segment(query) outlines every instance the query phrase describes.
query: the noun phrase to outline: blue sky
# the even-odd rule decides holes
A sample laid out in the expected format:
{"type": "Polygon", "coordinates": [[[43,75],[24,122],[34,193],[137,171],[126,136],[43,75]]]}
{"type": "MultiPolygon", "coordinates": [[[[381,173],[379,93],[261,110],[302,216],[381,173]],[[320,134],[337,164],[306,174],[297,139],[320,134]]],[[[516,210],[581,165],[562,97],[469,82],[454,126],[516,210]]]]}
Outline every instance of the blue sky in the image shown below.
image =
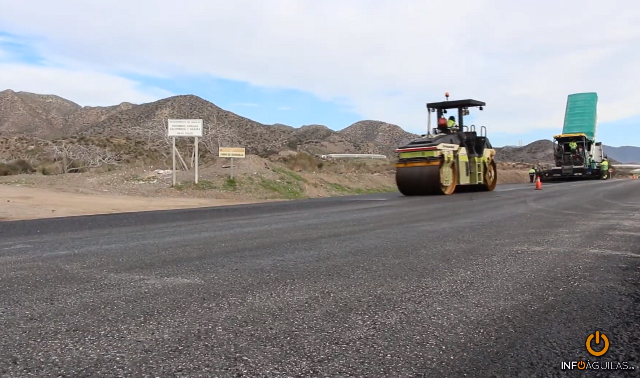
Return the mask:
{"type": "Polygon", "coordinates": [[[611,14],[616,23],[607,25],[599,20],[614,10],[600,9],[597,2],[565,0],[560,5],[550,0],[543,0],[534,4],[515,3],[504,0],[462,0],[454,4],[439,0],[424,2],[401,0],[395,2],[271,0],[260,4],[246,0],[234,2],[158,1],[141,0],[132,7],[131,3],[118,0],[91,3],[0,0],[0,88],[59,95],[83,105],[111,105],[126,101],[136,103],[149,102],[172,95],[195,94],[223,108],[265,124],[281,123],[297,127],[309,124],[324,124],[336,131],[365,118],[394,123],[415,134],[426,130],[426,102],[443,100],[447,90],[453,98],[471,98],[486,101],[488,105],[473,122],[487,125],[493,145],[514,145],[549,138],[561,131],[567,94],[581,92],[599,92],[599,139],[610,146],[640,145],[640,93],[636,87],[640,74],[634,63],[640,61],[640,12],[631,0],[615,0],[606,8],[626,7],[625,15],[611,14]],[[457,11],[460,26],[450,31],[448,21],[430,15],[457,11]],[[129,18],[143,9],[146,17],[129,18]],[[437,59],[438,54],[462,59],[437,59]],[[623,52],[626,59],[611,59],[623,52]],[[550,6],[556,15],[546,14],[550,6]],[[562,15],[571,12],[571,20],[562,15]]]}
{"type": "Polygon", "coordinates": [[[193,94],[212,102],[222,108],[265,124],[281,123],[296,127],[312,124],[323,124],[333,129],[341,129],[363,118],[341,104],[328,101],[322,101],[312,94],[297,90],[275,89],[256,87],[244,82],[223,79],[192,77],[181,77],[166,79],[145,78],[137,76],[129,76],[149,85],[165,89],[175,94],[193,94]]]}

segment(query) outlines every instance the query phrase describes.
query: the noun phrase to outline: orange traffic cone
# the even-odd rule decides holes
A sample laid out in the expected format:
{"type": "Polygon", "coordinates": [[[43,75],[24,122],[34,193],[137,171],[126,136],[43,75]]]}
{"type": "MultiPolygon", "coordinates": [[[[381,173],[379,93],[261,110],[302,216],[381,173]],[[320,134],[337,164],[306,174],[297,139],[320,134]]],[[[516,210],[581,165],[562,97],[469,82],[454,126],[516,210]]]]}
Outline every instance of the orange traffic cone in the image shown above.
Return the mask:
{"type": "Polygon", "coordinates": [[[539,176],[536,181],[536,185],[535,190],[542,190],[542,186],[541,181],[539,176]]]}

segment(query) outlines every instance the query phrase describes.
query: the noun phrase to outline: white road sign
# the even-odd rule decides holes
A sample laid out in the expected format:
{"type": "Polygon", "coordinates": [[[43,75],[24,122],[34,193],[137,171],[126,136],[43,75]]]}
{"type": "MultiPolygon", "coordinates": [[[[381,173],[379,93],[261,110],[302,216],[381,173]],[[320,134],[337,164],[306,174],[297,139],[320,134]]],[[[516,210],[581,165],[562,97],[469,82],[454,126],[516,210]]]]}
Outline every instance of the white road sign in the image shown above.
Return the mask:
{"type": "Polygon", "coordinates": [[[203,137],[203,119],[168,119],[168,137],[203,137]]]}

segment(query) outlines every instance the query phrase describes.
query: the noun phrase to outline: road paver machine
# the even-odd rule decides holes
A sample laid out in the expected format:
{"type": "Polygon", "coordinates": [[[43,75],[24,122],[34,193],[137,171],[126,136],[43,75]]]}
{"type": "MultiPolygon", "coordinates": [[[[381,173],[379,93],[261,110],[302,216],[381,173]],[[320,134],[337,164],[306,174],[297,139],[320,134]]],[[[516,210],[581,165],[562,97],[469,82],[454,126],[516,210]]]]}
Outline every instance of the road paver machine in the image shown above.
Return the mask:
{"type": "Polygon", "coordinates": [[[596,92],[572,93],[567,98],[564,123],[562,133],[554,136],[554,144],[553,148],[554,166],[540,167],[538,174],[542,181],[560,181],[598,179],[607,179],[609,175],[608,171],[602,167],[602,163],[605,158],[604,147],[601,142],[596,141],[598,96],[596,92]]]}
{"type": "Polygon", "coordinates": [[[496,153],[486,135],[486,127],[482,125],[478,135],[475,125],[465,126],[464,117],[470,114],[468,109],[475,108],[483,109],[485,102],[470,99],[448,101],[449,93],[445,93],[446,101],[441,102],[427,103],[429,132],[397,149],[398,159],[396,166],[396,181],[399,191],[406,196],[428,195],[433,194],[449,195],[455,192],[470,191],[493,191],[497,183],[497,170],[494,158],[496,153]],[[437,115],[437,127],[432,129],[431,123],[432,113],[437,115]],[[445,117],[452,109],[456,114],[449,122],[445,117]]]}

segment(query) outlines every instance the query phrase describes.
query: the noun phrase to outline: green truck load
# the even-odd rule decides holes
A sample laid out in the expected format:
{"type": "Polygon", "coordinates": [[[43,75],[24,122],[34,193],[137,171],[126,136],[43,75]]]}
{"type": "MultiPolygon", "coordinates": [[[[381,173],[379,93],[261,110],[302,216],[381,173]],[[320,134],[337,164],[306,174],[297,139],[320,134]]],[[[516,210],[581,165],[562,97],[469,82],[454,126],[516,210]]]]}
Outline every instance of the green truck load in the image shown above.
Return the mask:
{"type": "Polygon", "coordinates": [[[542,181],[573,179],[597,179],[603,177],[600,171],[602,162],[605,156],[601,142],[596,142],[597,124],[597,113],[598,95],[594,92],[568,94],[565,112],[564,123],[562,134],[554,136],[554,153],[555,167],[543,171],[539,174],[542,181]]]}
{"type": "Polygon", "coordinates": [[[590,141],[595,141],[597,125],[597,111],[598,95],[594,92],[582,93],[572,94],[568,96],[565,114],[564,125],[562,134],[585,134],[590,141]]]}

